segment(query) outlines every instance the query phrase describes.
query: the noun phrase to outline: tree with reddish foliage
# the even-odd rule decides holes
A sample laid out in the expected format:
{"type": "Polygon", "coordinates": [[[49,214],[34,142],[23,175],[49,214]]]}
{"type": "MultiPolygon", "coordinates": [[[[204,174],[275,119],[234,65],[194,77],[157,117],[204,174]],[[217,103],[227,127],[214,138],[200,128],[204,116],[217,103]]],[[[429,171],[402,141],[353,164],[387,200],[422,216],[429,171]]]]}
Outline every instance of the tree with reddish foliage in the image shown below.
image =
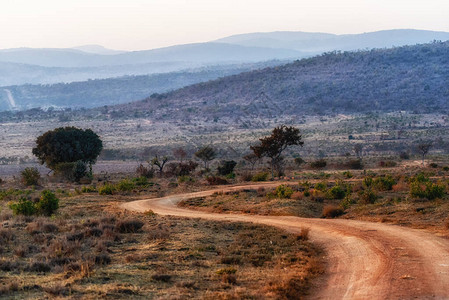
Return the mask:
{"type": "Polygon", "coordinates": [[[287,147],[296,145],[303,146],[302,136],[300,134],[300,130],[292,126],[288,127],[284,125],[282,125],[273,129],[271,135],[260,139],[260,145],[251,146],[250,148],[258,158],[267,157],[271,159],[270,163],[271,167],[272,179],[274,178],[274,170],[276,162],[282,161],[281,157],[282,153],[287,147]]]}

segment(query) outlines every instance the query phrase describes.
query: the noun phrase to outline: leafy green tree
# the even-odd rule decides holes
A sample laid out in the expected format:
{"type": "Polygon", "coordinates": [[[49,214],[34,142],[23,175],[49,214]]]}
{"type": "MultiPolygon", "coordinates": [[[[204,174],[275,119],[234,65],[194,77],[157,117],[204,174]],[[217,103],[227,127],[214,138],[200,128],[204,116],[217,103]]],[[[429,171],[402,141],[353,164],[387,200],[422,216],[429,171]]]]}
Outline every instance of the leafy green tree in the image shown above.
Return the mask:
{"type": "Polygon", "coordinates": [[[281,156],[283,151],[290,146],[297,145],[302,146],[304,142],[301,139],[300,130],[292,126],[288,127],[284,125],[282,125],[273,129],[272,134],[269,136],[260,139],[260,145],[251,146],[250,148],[258,158],[267,157],[271,159],[270,163],[271,167],[272,178],[274,178],[274,170],[277,162],[282,162],[281,156]]]}
{"type": "Polygon", "coordinates": [[[205,146],[198,150],[195,154],[195,156],[199,159],[203,161],[205,169],[208,169],[208,162],[211,161],[216,158],[216,153],[214,149],[210,146],[205,146]]]}
{"type": "Polygon", "coordinates": [[[33,148],[32,152],[39,160],[41,164],[46,164],[51,170],[56,170],[59,164],[70,163],[74,166],[77,161],[80,161],[90,166],[90,172],[92,169],[92,164],[94,164],[103,147],[102,142],[98,135],[90,129],[85,130],[74,127],[62,127],[48,131],[36,139],[36,147],[33,148]]]}

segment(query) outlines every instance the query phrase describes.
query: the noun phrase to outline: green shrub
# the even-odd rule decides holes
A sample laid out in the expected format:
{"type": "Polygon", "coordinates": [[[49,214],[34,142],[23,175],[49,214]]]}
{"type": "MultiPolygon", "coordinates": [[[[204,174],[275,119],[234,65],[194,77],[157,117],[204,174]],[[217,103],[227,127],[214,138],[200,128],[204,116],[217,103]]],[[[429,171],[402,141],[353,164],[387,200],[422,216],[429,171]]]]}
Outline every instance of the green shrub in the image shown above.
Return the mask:
{"type": "Polygon", "coordinates": [[[269,174],[268,172],[261,172],[256,174],[252,177],[252,181],[254,182],[267,181],[269,174]]]}
{"type": "Polygon", "coordinates": [[[225,176],[227,180],[228,179],[235,179],[236,175],[233,171],[232,173],[230,173],[225,176]]]}
{"type": "Polygon", "coordinates": [[[87,167],[85,163],[81,161],[77,161],[74,165],[72,170],[72,174],[73,178],[76,182],[79,182],[81,178],[83,178],[87,173],[87,167]]]}
{"type": "Polygon", "coordinates": [[[429,181],[424,183],[419,181],[416,178],[410,185],[410,196],[416,198],[425,198],[429,200],[433,200],[437,198],[441,198],[444,196],[445,192],[445,187],[441,184],[435,184],[429,181]]]}
{"type": "Polygon", "coordinates": [[[37,185],[40,178],[40,174],[37,168],[33,167],[27,167],[29,168],[25,168],[21,173],[22,182],[27,186],[36,185],[37,185]]]}
{"type": "Polygon", "coordinates": [[[19,202],[9,204],[9,208],[12,210],[14,215],[21,215],[30,216],[36,214],[37,210],[34,203],[31,201],[24,198],[20,198],[19,202]]]}
{"type": "Polygon", "coordinates": [[[112,195],[115,190],[115,187],[113,185],[105,183],[102,187],[100,187],[98,191],[100,195],[112,195]]]}
{"type": "Polygon", "coordinates": [[[146,187],[150,184],[147,177],[143,176],[141,176],[139,177],[133,178],[132,181],[134,185],[142,187],[146,187]]]}
{"type": "Polygon", "coordinates": [[[92,193],[97,192],[96,188],[93,186],[84,186],[81,188],[81,192],[84,193],[92,193]]]}
{"type": "Polygon", "coordinates": [[[363,180],[363,186],[368,189],[370,189],[373,185],[373,178],[369,177],[365,177],[363,180]]]}
{"type": "Polygon", "coordinates": [[[360,191],[359,194],[360,202],[366,204],[372,204],[377,200],[377,196],[375,192],[370,189],[366,189],[368,190],[360,191]]]}
{"type": "Polygon", "coordinates": [[[344,208],[344,209],[348,209],[353,203],[354,205],[354,202],[352,198],[351,199],[351,195],[346,195],[344,199],[340,202],[340,206],[344,208]]]}
{"type": "Polygon", "coordinates": [[[388,175],[384,177],[378,177],[373,181],[373,185],[377,187],[379,190],[383,191],[392,190],[393,185],[394,185],[397,183],[395,179],[390,175],[388,175]]]}
{"type": "Polygon", "coordinates": [[[118,183],[116,185],[116,189],[123,192],[127,192],[132,191],[135,187],[134,183],[127,179],[123,179],[125,180],[122,180],[118,183]]]}
{"type": "Polygon", "coordinates": [[[347,192],[347,188],[341,184],[337,184],[328,190],[327,195],[329,198],[334,199],[342,199],[346,196],[347,192]]]}
{"type": "Polygon", "coordinates": [[[283,184],[283,185],[278,186],[275,191],[275,193],[277,197],[282,199],[286,198],[290,198],[294,191],[288,186],[283,184]]]}
{"type": "Polygon", "coordinates": [[[48,216],[52,215],[59,207],[59,200],[55,195],[55,194],[48,190],[44,190],[41,195],[39,202],[36,203],[36,209],[42,214],[48,216]]]}
{"type": "Polygon", "coordinates": [[[315,189],[323,192],[326,191],[327,187],[327,183],[325,182],[318,182],[320,183],[316,183],[314,187],[315,189]]]}
{"type": "Polygon", "coordinates": [[[344,171],[342,174],[345,178],[349,178],[348,179],[353,177],[353,174],[349,171],[344,171]]]}
{"type": "Polygon", "coordinates": [[[194,179],[192,177],[185,175],[183,176],[179,176],[178,179],[178,183],[193,182],[194,182],[194,179]]]}

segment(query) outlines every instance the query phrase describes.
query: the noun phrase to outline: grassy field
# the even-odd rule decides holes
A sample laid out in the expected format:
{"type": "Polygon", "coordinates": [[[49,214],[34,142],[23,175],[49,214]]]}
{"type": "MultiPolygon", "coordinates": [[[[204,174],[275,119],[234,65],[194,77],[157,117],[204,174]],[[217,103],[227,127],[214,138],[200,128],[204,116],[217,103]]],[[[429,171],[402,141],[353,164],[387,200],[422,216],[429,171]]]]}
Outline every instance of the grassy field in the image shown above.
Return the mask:
{"type": "MultiPolygon", "coordinates": [[[[171,298],[182,299],[195,298],[218,299],[253,298],[274,298],[283,299],[306,294],[315,278],[323,272],[322,251],[307,241],[307,234],[299,237],[268,226],[239,223],[218,222],[172,217],[161,217],[149,212],[143,215],[126,213],[118,207],[120,203],[146,197],[153,197],[185,190],[198,190],[202,185],[170,187],[170,182],[164,179],[156,179],[149,183],[126,190],[115,190],[112,195],[99,195],[98,191],[104,182],[99,182],[86,186],[42,180],[41,184],[53,190],[60,201],[60,207],[53,216],[14,216],[7,205],[23,197],[36,201],[44,187],[25,188],[17,180],[4,182],[1,186],[0,236],[2,257],[0,261],[0,294],[1,298],[24,299],[40,299],[56,297],[65,297],[73,299],[126,299],[171,298]]],[[[108,184],[120,186],[119,175],[108,184]]]]}

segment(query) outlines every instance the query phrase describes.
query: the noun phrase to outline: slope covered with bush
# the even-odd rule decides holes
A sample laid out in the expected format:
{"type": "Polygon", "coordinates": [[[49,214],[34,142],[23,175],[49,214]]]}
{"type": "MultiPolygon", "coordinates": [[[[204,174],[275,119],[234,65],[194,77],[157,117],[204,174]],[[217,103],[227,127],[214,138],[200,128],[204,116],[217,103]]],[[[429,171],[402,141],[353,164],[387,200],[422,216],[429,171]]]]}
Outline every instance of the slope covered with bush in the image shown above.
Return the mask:
{"type": "Polygon", "coordinates": [[[436,42],[430,44],[357,52],[331,52],[312,58],[300,60],[290,64],[235,75],[204,83],[197,84],[161,95],[156,95],[139,102],[117,107],[118,110],[136,113],[141,116],[160,116],[166,118],[201,114],[210,117],[230,117],[235,118],[247,116],[272,117],[283,115],[299,115],[385,111],[441,112],[447,110],[449,97],[449,42],[436,42]]]}

